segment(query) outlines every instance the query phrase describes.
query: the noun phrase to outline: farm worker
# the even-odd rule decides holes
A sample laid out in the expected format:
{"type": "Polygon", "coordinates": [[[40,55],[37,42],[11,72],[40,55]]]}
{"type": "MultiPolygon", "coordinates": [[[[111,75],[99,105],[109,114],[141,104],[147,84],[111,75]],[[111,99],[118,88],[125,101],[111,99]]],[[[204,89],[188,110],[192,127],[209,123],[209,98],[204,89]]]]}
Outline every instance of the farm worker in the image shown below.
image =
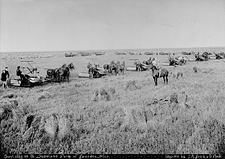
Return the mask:
{"type": "Polygon", "coordinates": [[[6,83],[8,87],[8,82],[10,74],[9,76],[9,74],[8,67],[5,67],[6,77],[7,77],[6,82],[6,83]]]}
{"type": "Polygon", "coordinates": [[[9,79],[9,76],[8,67],[5,67],[5,71],[7,76],[7,79],[9,79]]]}
{"type": "Polygon", "coordinates": [[[158,70],[159,68],[158,62],[157,58],[153,58],[152,65],[153,63],[153,67],[154,65],[158,70]]]}
{"type": "Polygon", "coordinates": [[[8,76],[5,69],[4,71],[3,69],[1,76],[1,80],[3,83],[3,89],[6,88],[7,88],[7,81],[6,83],[7,79],[7,75],[8,76]]]}
{"type": "Polygon", "coordinates": [[[152,65],[153,63],[153,67],[154,65],[156,69],[159,70],[159,74],[161,74],[161,65],[157,59],[158,58],[153,58],[152,65]]]}
{"type": "Polygon", "coordinates": [[[20,76],[22,82],[23,81],[25,81],[23,80],[27,78],[25,76],[20,69],[20,66],[18,66],[16,71],[16,75],[19,76],[20,76]]]}

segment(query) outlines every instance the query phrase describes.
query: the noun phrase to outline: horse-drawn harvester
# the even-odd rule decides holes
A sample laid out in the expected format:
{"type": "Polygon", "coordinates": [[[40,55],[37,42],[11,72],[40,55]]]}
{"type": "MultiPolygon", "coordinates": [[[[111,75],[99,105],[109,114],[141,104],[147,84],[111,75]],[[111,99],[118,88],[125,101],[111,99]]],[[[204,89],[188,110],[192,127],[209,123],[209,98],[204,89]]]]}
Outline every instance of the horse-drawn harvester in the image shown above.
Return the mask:
{"type": "Polygon", "coordinates": [[[140,60],[138,59],[131,59],[129,60],[134,60],[134,66],[131,66],[127,67],[127,71],[144,71],[148,70],[148,62],[146,61],[140,62],[140,60]]]}
{"type": "Polygon", "coordinates": [[[93,60],[97,58],[86,58],[92,61],[89,61],[87,66],[88,72],[80,72],[78,76],[80,78],[101,78],[101,77],[106,75],[106,74],[105,70],[102,67],[98,66],[100,65],[93,60]]]}
{"type": "Polygon", "coordinates": [[[24,64],[22,67],[23,71],[23,75],[22,73],[21,77],[17,77],[9,79],[8,84],[10,85],[8,86],[15,87],[31,87],[39,85],[41,85],[47,81],[42,77],[40,76],[38,71],[37,68],[38,67],[33,67],[30,63],[34,61],[21,61],[23,64],[26,63],[28,64],[28,66],[24,66],[24,64]],[[22,77],[24,78],[21,78],[22,77]]]}
{"type": "Polygon", "coordinates": [[[73,63],[71,63],[67,66],[65,63],[62,67],[56,69],[52,69],[46,68],[44,69],[47,69],[47,74],[45,77],[40,75],[39,74],[38,70],[29,63],[34,61],[20,61],[23,62],[27,62],[29,66],[30,67],[24,66],[22,67],[23,73],[19,76],[15,78],[11,79],[9,79],[9,83],[8,81],[9,86],[16,87],[30,87],[43,85],[52,82],[62,82],[67,79],[69,80],[70,70],[75,69],[73,63]]]}
{"type": "Polygon", "coordinates": [[[223,52],[219,53],[214,53],[216,57],[216,59],[225,59],[225,53],[223,52]]]}

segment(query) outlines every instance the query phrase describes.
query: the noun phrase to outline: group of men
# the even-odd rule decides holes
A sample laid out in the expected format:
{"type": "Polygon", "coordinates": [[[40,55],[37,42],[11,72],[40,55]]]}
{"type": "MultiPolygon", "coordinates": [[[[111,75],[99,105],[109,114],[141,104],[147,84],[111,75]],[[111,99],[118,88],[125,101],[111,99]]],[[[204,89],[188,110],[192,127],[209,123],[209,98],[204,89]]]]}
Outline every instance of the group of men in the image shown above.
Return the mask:
{"type": "MultiPolygon", "coordinates": [[[[2,70],[1,79],[1,81],[3,82],[3,86],[2,84],[3,89],[8,88],[8,83],[7,85],[10,75],[9,74],[8,67],[4,67],[6,68],[2,70]]],[[[25,80],[26,79],[27,79],[26,75],[24,75],[20,69],[20,66],[18,66],[16,71],[16,75],[20,77],[21,81],[25,80]]]]}

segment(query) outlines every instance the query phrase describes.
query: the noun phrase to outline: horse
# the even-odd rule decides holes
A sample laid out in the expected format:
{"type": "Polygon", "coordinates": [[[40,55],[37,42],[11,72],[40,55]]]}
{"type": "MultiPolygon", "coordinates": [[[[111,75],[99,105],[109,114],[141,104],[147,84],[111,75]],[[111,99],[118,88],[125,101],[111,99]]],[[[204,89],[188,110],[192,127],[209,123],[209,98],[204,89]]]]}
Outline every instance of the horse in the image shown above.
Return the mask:
{"type": "Polygon", "coordinates": [[[216,59],[224,59],[225,57],[225,56],[224,52],[220,53],[214,53],[216,57],[216,59]]]}
{"type": "Polygon", "coordinates": [[[94,75],[97,79],[98,78],[101,76],[98,71],[99,64],[94,64],[94,65],[89,62],[87,66],[89,75],[89,78],[92,79],[94,75]]]}
{"type": "Polygon", "coordinates": [[[124,75],[125,65],[125,61],[121,62],[123,63],[121,65],[119,61],[116,63],[117,71],[119,73],[120,75],[120,73],[124,75]]]}
{"type": "Polygon", "coordinates": [[[141,62],[139,60],[135,60],[134,65],[136,65],[136,71],[142,71],[142,69],[141,62]]]}
{"type": "Polygon", "coordinates": [[[57,75],[58,71],[59,68],[54,68],[56,69],[48,69],[47,72],[47,77],[53,79],[54,81],[58,81],[59,80],[58,77],[58,73],[57,75]]]}
{"type": "Polygon", "coordinates": [[[186,64],[188,60],[189,59],[185,56],[181,57],[183,58],[183,63],[186,64]]]}
{"type": "Polygon", "coordinates": [[[105,64],[104,63],[103,68],[105,71],[105,72],[109,73],[110,65],[109,64],[105,64]]]}
{"type": "Polygon", "coordinates": [[[157,79],[163,77],[164,83],[165,85],[165,83],[168,84],[168,77],[169,73],[167,69],[163,68],[161,68],[161,70],[156,68],[156,66],[155,66],[151,63],[149,66],[149,67],[152,71],[152,76],[154,80],[155,84],[156,87],[157,85],[157,79]]]}
{"type": "Polygon", "coordinates": [[[178,60],[173,57],[171,57],[170,54],[168,60],[169,58],[169,65],[173,66],[178,65],[178,60]]]}
{"type": "Polygon", "coordinates": [[[123,75],[124,75],[125,67],[125,61],[123,61],[120,67],[120,70],[123,75]]]}
{"type": "Polygon", "coordinates": [[[57,68],[57,73],[58,81],[60,82],[67,79],[68,83],[69,82],[70,70],[76,69],[75,68],[73,64],[74,63],[70,63],[67,67],[65,64],[61,67],[58,69],[57,68]]]}
{"type": "Polygon", "coordinates": [[[47,72],[47,76],[50,78],[56,78],[56,69],[48,69],[47,72]]]}
{"type": "Polygon", "coordinates": [[[62,68],[66,68],[66,66],[68,65],[64,64],[63,63],[62,68]]]}
{"type": "Polygon", "coordinates": [[[205,52],[201,55],[199,55],[199,51],[197,54],[195,54],[196,61],[206,61],[210,58],[209,57],[207,52],[205,52]]]}
{"type": "Polygon", "coordinates": [[[117,76],[118,72],[118,69],[117,64],[113,61],[112,61],[109,66],[109,73],[112,74],[113,72],[114,71],[117,76]]]}

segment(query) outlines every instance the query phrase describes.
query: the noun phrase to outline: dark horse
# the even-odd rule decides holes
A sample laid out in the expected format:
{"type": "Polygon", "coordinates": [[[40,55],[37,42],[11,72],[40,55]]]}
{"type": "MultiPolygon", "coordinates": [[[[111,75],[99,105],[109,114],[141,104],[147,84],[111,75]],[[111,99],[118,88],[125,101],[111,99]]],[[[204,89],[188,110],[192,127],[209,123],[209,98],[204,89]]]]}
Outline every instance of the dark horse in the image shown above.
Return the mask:
{"type": "Polygon", "coordinates": [[[214,53],[216,57],[216,59],[224,59],[225,57],[225,53],[223,52],[219,53],[214,53]]]}
{"type": "Polygon", "coordinates": [[[109,73],[110,65],[109,64],[105,64],[104,63],[103,68],[105,71],[105,72],[109,73]]]}
{"type": "Polygon", "coordinates": [[[152,70],[152,74],[155,84],[156,87],[157,85],[157,79],[163,77],[164,83],[164,84],[168,84],[168,77],[169,73],[167,69],[163,68],[161,68],[161,70],[156,68],[152,63],[149,65],[150,70],[151,68],[152,70]]]}
{"type": "Polygon", "coordinates": [[[120,73],[124,75],[125,67],[125,61],[121,62],[123,63],[121,65],[119,61],[117,61],[116,65],[117,69],[117,73],[120,74],[120,73]]]}
{"type": "Polygon", "coordinates": [[[61,66],[58,70],[57,68],[57,72],[56,75],[57,73],[57,78],[59,82],[61,82],[65,80],[67,80],[69,83],[70,71],[71,70],[75,69],[74,65],[72,64],[74,63],[70,63],[67,67],[65,63],[62,67],[61,66]]]}
{"type": "Polygon", "coordinates": [[[47,72],[47,78],[53,79],[56,80],[57,78],[57,72],[58,68],[54,69],[48,69],[47,72]]]}
{"type": "Polygon", "coordinates": [[[205,52],[201,55],[200,56],[199,52],[196,54],[195,55],[196,61],[206,61],[210,58],[209,57],[207,52],[205,52]]]}
{"type": "Polygon", "coordinates": [[[109,66],[109,73],[112,74],[113,72],[114,71],[116,75],[120,72],[118,72],[118,67],[116,63],[113,61],[112,61],[109,66]]]}
{"type": "Polygon", "coordinates": [[[139,60],[135,60],[134,63],[134,64],[136,67],[136,71],[142,71],[142,69],[141,62],[139,60]]]}
{"type": "Polygon", "coordinates": [[[89,76],[90,79],[94,78],[98,78],[101,77],[100,73],[99,72],[98,65],[94,64],[92,64],[89,62],[87,66],[88,70],[89,76]]]}

